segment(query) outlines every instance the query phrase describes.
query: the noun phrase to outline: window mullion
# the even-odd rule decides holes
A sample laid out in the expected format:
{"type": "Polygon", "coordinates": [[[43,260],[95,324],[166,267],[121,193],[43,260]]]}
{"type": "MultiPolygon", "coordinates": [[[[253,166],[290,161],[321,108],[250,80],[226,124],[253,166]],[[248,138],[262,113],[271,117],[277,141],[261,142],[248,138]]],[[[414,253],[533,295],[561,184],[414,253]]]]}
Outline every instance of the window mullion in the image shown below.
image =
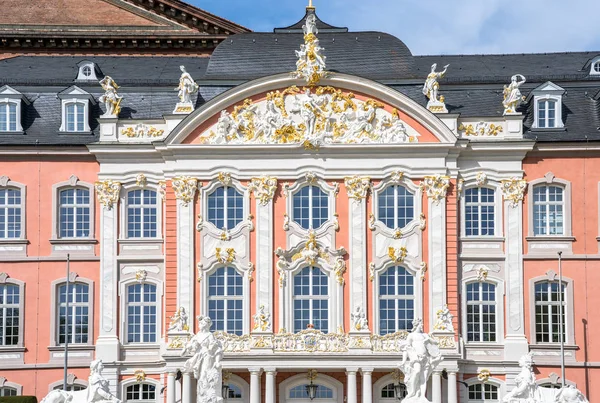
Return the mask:
{"type": "Polygon", "coordinates": [[[224,289],[223,296],[224,306],[224,329],[226,333],[228,333],[230,329],[228,329],[228,308],[227,304],[228,300],[228,284],[229,274],[227,268],[225,268],[224,273],[224,289]]]}
{"type": "Polygon", "coordinates": [[[399,223],[398,208],[398,186],[393,185],[394,193],[394,221],[396,228],[399,228],[400,227],[399,223]]]}
{"type": "Polygon", "coordinates": [[[223,212],[224,222],[223,224],[224,228],[229,229],[228,226],[228,197],[227,186],[223,186],[223,212]]]}

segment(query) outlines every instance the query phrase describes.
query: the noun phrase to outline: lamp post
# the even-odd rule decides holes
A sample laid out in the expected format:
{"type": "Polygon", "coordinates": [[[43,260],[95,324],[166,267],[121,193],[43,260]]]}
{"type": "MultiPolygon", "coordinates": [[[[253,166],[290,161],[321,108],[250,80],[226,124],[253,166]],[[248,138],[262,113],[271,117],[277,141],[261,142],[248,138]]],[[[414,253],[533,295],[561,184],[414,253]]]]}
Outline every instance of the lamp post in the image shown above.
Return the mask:
{"type": "Polygon", "coordinates": [[[307,378],[309,379],[310,383],[306,385],[305,385],[308,396],[311,401],[315,398],[317,393],[318,387],[318,385],[313,383],[314,379],[316,379],[317,375],[317,371],[313,369],[312,369],[308,371],[307,378]]]}

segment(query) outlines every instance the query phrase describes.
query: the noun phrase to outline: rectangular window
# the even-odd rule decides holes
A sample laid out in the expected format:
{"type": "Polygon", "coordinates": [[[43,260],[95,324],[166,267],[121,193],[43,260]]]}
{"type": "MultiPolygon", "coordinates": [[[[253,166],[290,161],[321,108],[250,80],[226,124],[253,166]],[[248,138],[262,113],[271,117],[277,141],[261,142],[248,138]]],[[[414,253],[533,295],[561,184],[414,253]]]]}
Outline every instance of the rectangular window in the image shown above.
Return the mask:
{"type": "Polygon", "coordinates": [[[537,343],[559,343],[561,335],[560,322],[561,320],[560,315],[562,315],[562,336],[566,343],[566,318],[565,314],[566,298],[566,284],[562,285],[562,298],[563,304],[561,309],[560,304],[559,283],[555,282],[546,281],[535,284],[535,330],[537,343]]]}
{"type": "Polygon", "coordinates": [[[157,222],[157,214],[158,210],[157,199],[157,192],[150,190],[133,190],[128,192],[127,201],[127,224],[128,238],[156,238],[158,233],[157,222]]]}
{"type": "Polygon", "coordinates": [[[537,104],[538,105],[537,128],[556,128],[556,107],[557,102],[554,100],[539,100],[537,104]]]}
{"type": "Polygon", "coordinates": [[[90,308],[89,285],[82,283],[69,284],[69,290],[67,294],[67,284],[59,286],[58,327],[58,344],[65,344],[67,337],[69,344],[87,344],[89,340],[89,320],[90,308]],[[67,299],[69,302],[67,311],[67,299]],[[68,322],[67,319],[67,313],[68,311],[68,322]]]}
{"type": "Polygon", "coordinates": [[[329,324],[328,305],[329,300],[328,285],[328,276],[317,267],[306,267],[294,276],[293,301],[293,321],[294,332],[298,332],[307,329],[308,325],[313,325],[315,329],[327,333],[329,324]]]}
{"type": "Polygon", "coordinates": [[[533,198],[533,207],[534,235],[544,236],[545,235],[564,235],[564,217],[563,213],[564,209],[564,188],[557,186],[551,186],[541,185],[534,187],[533,198]]]}
{"type": "Polygon", "coordinates": [[[0,239],[19,239],[21,236],[21,192],[19,189],[9,188],[0,189],[0,239]]]}
{"type": "Polygon", "coordinates": [[[65,106],[66,110],[66,131],[71,132],[80,132],[84,131],[84,121],[85,123],[84,115],[85,105],[81,103],[70,103],[65,106]]]}
{"type": "Polygon", "coordinates": [[[90,198],[88,189],[72,188],[59,191],[59,238],[86,238],[90,237],[90,198]]]}
{"type": "Polygon", "coordinates": [[[208,277],[208,308],[209,316],[213,322],[213,331],[221,331],[238,335],[242,335],[243,331],[243,277],[232,267],[226,267],[218,269],[208,277]]]}
{"type": "Polygon", "coordinates": [[[19,341],[20,311],[20,287],[17,285],[4,284],[6,285],[0,285],[0,346],[14,346],[18,345],[19,341]]]}
{"type": "Polygon", "coordinates": [[[0,131],[17,131],[17,103],[6,102],[4,103],[0,103],[0,131]]]}
{"type": "Polygon", "coordinates": [[[383,335],[403,330],[411,331],[412,327],[412,322],[414,318],[414,276],[404,268],[399,266],[389,268],[379,276],[379,333],[383,335]]]}
{"type": "Polygon", "coordinates": [[[243,196],[234,187],[220,187],[208,196],[208,220],[220,230],[225,229],[234,229],[243,219],[243,196]]]}
{"type": "Polygon", "coordinates": [[[484,282],[478,283],[471,283],[466,285],[467,293],[467,305],[466,309],[467,321],[467,341],[472,342],[496,342],[496,285],[484,282]]]}
{"type": "Polygon", "coordinates": [[[292,201],[293,208],[292,215],[292,220],[305,229],[314,229],[318,228],[329,219],[329,198],[328,194],[324,192],[317,186],[305,186],[297,191],[293,196],[292,201]]]}
{"type": "Polygon", "coordinates": [[[493,236],[495,233],[495,198],[493,189],[485,188],[470,188],[465,191],[465,236],[493,236]]]}
{"type": "Polygon", "coordinates": [[[157,297],[156,286],[151,284],[135,284],[127,287],[127,335],[126,339],[128,343],[155,343],[157,339],[157,297]]]}

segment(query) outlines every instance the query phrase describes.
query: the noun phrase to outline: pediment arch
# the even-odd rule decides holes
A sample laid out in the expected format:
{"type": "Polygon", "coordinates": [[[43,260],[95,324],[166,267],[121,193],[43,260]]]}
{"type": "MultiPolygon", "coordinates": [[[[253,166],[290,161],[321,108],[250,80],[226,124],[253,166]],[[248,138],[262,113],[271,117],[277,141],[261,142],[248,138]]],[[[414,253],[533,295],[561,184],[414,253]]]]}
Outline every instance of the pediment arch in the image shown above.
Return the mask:
{"type": "Polygon", "coordinates": [[[210,101],[183,120],[165,140],[166,145],[183,144],[217,146],[266,146],[271,145],[302,146],[306,148],[317,148],[321,146],[357,144],[386,145],[414,143],[432,143],[454,145],[457,138],[447,126],[435,115],[405,95],[385,85],[366,79],[338,73],[332,73],[315,87],[306,87],[304,81],[293,78],[288,74],[274,75],[251,81],[231,89],[210,101]]]}

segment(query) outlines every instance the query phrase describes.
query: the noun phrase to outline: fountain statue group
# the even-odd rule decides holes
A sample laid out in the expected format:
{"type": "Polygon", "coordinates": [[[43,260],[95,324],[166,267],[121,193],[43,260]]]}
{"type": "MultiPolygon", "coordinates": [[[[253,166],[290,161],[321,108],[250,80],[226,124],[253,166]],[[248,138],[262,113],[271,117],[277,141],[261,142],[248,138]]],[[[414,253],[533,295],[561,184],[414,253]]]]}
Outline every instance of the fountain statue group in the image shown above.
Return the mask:
{"type": "MultiPolygon", "coordinates": [[[[192,374],[197,381],[197,403],[223,403],[222,390],[222,370],[223,346],[210,330],[212,322],[208,316],[198,316],[199,331],[186,343],[181,352],[181,356],[189,357],[184,364],[183,371],[192,374]]],[[[414,319],[413,329],[402,343],[402,359],[398,367],[405,375],[404,381],[407,393],[402,403],[432,403],[426,396],[426,386],[433,370],[443,359],[437,341],[430,335],[423,331],[422,319],[414,319]]],[[[589,403],[583,394],[573,386],[566,386],[560,389],[549,389],[538,387],[533,369],[533,358],[531,353],[521,358],[519,363],[521,370],[515,379],[515,386],[503,399],[503,403],[589,403]]],[[[103,364],[101,360],[96,360],[91,363],[88,389],[74,392],[53,389],[40,403],[121,403],[121,401],[111,393],[108,381],[102,376],[103,364]]]]}

